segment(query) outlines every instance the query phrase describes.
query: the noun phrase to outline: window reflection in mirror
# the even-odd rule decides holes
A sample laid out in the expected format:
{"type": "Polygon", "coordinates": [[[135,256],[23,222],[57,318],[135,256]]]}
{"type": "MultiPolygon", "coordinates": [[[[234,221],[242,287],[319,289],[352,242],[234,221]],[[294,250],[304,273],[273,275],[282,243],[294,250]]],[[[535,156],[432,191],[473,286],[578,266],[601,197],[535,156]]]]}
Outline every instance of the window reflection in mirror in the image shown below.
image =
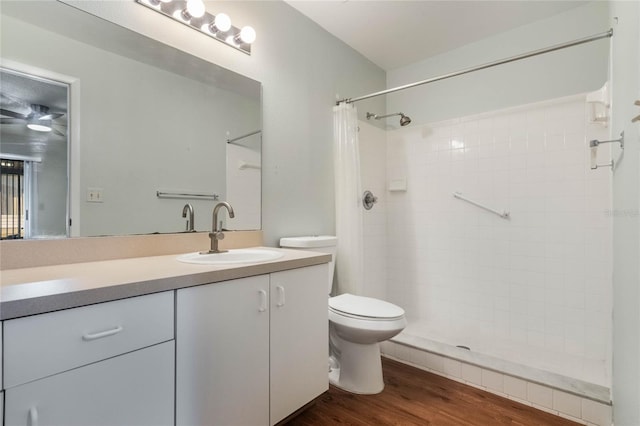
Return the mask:
{"type": "Polygon", "coordinates": [[[68,236],[68,143],[67,126],[68,86],[59,82],[18,73],[0,68],[0,182],[1,239],[43,238],[59,238],[68,236]]]}

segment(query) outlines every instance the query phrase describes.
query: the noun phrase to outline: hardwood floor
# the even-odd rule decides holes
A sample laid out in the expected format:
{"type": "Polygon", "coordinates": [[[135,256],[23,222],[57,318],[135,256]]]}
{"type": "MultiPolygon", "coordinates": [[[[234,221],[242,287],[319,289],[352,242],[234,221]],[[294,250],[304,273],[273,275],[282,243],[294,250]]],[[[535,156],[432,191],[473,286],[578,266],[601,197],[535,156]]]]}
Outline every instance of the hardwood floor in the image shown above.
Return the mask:
{"type": "Polygon", "coordinates": [[[315,404],[287,423],[288,426],[352,425],[356,426],[383,425],[435,425],[439,426],[460,425],[529,425],[562,426],[576,425],[578,424],[513,401],[445,378],[416,368],[383,358],[385,389],[380,395],[357,395],[345,392],[334,387],[317,399],[315,404]]]}

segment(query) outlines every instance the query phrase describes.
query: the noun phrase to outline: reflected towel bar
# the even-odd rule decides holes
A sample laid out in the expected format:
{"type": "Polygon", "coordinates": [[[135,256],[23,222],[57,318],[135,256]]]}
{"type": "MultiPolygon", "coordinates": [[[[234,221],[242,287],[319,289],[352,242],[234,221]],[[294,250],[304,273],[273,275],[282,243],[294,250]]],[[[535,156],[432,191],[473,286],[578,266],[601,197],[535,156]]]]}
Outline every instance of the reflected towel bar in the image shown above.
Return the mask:
{"type": "Polygon", "coordinates": [[[159,198],[187,199],[198,199],[215,200],[219,200],[219,194],[205,194],[182,192],[184,193],[172,192],[168,192],[156,191],[156,196],[159,198]]]}
{"type": "Polygon", "coordinates": [[[233,138],[229,139],[227,139],[227,143],[230,144],[250,136],[255,135],[261,133],[261,130],[257,130],[252,132],[233,138]]]}
{"type": "Polygon", "coordinates": [[[242,161],[241,160],[238,164],[238,169],[240,170],[251,169],[255,169],[259,170],[261,169],[261,165],[257,164],[253,164],[242,161]]]}
{"type": "Polygon", "coordinates": [[[497,215],[504,219],[509,219],[510,217],[510,213],[506,211],[501,212],[485,206],[481,204],[471,200],[463,196],[461,193],[457,192],[453,192],[453,196],[456,198],[460,199],[478,207],[488,211],[497,215]]]}

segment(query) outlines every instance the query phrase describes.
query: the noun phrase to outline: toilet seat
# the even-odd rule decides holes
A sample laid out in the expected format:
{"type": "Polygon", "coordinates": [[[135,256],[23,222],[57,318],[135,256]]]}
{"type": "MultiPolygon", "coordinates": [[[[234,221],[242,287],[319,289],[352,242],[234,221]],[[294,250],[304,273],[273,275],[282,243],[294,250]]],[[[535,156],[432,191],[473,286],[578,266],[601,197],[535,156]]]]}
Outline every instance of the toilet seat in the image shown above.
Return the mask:
{"type": "Polygon", "coordinates": [[[386,321],[399,319],[403,317],[405,313],[403,309],[391,303],[377,299],[346,293],[329,299],[329,310],[338,315],[356,319],[386,321]]]}

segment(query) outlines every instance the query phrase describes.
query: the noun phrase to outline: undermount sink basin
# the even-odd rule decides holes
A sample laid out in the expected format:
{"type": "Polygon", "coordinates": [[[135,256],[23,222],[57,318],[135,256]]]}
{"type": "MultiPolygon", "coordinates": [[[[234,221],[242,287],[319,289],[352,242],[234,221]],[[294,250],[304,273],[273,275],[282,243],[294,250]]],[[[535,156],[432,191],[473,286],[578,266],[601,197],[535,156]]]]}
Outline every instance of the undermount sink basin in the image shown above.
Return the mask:
{"type": "Polygon", "coordinates": [[[211,265],[253,263],[271,261],[283,257],[283,253],[274,250],[260,249],[236,249],[221,253],[201,254],[198,252],[185,254],[178,257],[177,260],[181,262],[187,263],[211,265]]]}

